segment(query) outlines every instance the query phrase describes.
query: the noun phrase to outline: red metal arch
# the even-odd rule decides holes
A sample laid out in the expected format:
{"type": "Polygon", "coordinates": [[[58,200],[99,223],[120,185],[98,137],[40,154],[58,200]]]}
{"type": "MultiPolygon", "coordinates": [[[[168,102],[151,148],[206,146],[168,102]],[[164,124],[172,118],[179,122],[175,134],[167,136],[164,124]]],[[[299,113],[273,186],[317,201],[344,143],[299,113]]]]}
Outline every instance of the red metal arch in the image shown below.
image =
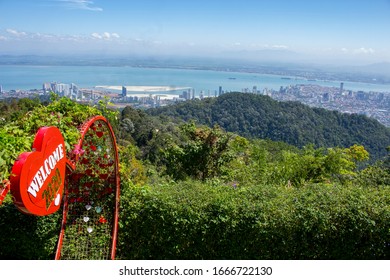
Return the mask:
{"type": "MultiPolygon", "coordinates": [[[[96,116],[87,120],[79,129],[81,136],[71,155],[68,158],[67,167],[67,176],[65,190],[63,210],[63,216],[55,258],[56,260],[63,258],[62,252],[64,251],[64,238],[67,233],[67,228],[74,226],[69,224],[70,216],[69,210],[79,201],[86,200],[85,193],[93,192],[93,189],[83,190],[84,194],[78,193],[77,192],[81,192],[77,184],[81,182],[79,174],[75,173],[84,163],[92,160],[87,156],[96,152],[96,147],[91,142],[93,138],[99,139],[104,136],[108,140],[112,142],[108,144],[114,149],[111,152],[114,158],[114,169],[113,174],[110,174],[109,178],[103,178],[98,179],[100,183],[107,182],[115,187],[113,191],[114,197],[114,207],[110,223],[112,226],[111,235],[110,258],[115,259],[116,246],[117,240],[119,212],[120,182],[118,154],[117,146],[113,130],[107,119],[102,116],[96,116]],[[83,149],[89,149],[89,155],[87,151],[83,149]],[[76,198],[74,193],[76,189],[76,198]]],[[[100,173],[96,163],[95,170],[86,170],[91,173],[100,173]]],[[[104,223],[107,219],[102,216],[96,223],[100,222],[104,223]]],[[[90,176],[87,174],[83,174],[84,178],[90,176]]],[[[99,194],[99,199],[105,194],[99,194]]],[[[85,221],[90,218],[86,216],[84,220],[85,221]]],[[[82,213],[75,213],[76,217],[78,214],[82,215],[82,213]]],[[[93,207],[87,204],[86,207],[93,207]]],[[[102,163],[99,165],[105,167],[102,163]]],[[[96,161],[100,161],[99,157],[96,161]]],[[[75,256],[76,260],[79,257],[75,256]]],[[[81,212],[81,210],[75,210],[77,211],[81,212]]],[[[84,244],[78,244],[81,246],[84,244]]]]}

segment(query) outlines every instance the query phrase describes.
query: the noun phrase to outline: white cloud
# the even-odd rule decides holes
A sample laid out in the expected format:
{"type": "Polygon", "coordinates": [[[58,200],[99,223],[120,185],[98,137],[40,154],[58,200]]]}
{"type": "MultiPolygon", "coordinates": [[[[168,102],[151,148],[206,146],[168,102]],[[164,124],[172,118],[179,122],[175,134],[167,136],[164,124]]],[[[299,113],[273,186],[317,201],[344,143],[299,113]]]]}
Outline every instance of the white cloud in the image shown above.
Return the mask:
{"type": "Polygon", "coordinates": [[[283,49],[285,50],[290,48],[289,47],[285,45],[274,45],[270,48],[275,49],[280,49],[278,50],[283,49]]]}
{"type": "Polygon", "coordinates": [[[374,52],[376,51],[371,48],[366,48],[363,47],[353,50],[353,53],[356,54],[371,54],[376,53],[374,52]]]}
{"type": "Polygon", "coordinates": [[[1,36],[0,34],[0,41],[5,41],[8,39],[4,36],[1,36]]]}
{"type": "Polygon", "coordinates": [[[58,2],[62,2],[65,7],[71,9],[77,9],[93,11],[99,11],[97,12],[103,11],[103,9],[99,7],[94,6],[93,7],[94,3],[93,1],[85,0],[55,0],[58,2]]]}
{"type": "Polygon", "coordinates": [[[22,32],[12,29],[6,29],[6,32],[17,37],[22,37],[27,35],[27,33],[26,32],[22,32]]]}
{"type": "Polygon", "coordinates": [[[375,54],[376,52],[373,48],[369,48],[361,47],[362,48],[349,49],[344,47],[339,50],[344,54],[357,55],[366,55],[375,54]]]}
{"type": "Polygon", "coordinates": [[[103,32],[102,34],[94,32],[90,35],[95,39],[99,39],[108,40],[117,39],[121,37],[116,33],[103,32]]]}
{"type": "Polygon", "coordinates": [[[96,33],[92,33],[91,36],[96,39],[102,39],[103,38],[100,34],[96,33]]]}

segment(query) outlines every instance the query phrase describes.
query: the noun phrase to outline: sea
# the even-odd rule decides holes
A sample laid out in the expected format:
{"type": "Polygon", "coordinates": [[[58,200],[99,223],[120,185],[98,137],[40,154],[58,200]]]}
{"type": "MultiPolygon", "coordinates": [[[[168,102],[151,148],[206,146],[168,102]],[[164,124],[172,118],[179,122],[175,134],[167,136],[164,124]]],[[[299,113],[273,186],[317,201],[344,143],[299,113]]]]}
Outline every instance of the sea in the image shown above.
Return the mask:
{"type": "Polygon", "coordinates": [[[170,68],[150,68],[119,66],[115,67],[95,66],[42,66],[20,65],[0,65],[0,85],[4,91],[17,90],[21,90],[42,89],[43,83],[52,82],[69,84],[73,83],[82,88],[93,88],[97,86],[155,86],[188,87],[193,88],[197,94],[203,93],[205,94],[218,92],[220,88],[225,92],[234,91],[243,91],[247,90],[252,91],[254,87],[259,91],[266,89],[278,90],[282,87],[299,84],[310,84],[331,87],[340,87],[340,83],[343,82],[345,90],[390,93],[390,84],[374,84],[357,82],[341,81],[310,80],[299,77],[239,72],[229,72],[209,70],[176,69],[170,68]]]}

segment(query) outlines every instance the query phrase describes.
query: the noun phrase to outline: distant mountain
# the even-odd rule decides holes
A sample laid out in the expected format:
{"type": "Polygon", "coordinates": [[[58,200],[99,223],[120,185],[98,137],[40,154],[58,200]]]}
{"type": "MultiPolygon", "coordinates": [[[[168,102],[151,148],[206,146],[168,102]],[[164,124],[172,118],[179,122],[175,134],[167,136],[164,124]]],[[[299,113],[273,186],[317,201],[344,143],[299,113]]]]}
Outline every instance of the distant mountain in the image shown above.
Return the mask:
{"type": "Polygon", "coordinates": [[[305,56],[299,53],[283,48],[283,46],[280,46],[280,49],[274,49],[252,50],[228,51],[220,53],[220,56],[227,58],[233,58],[237,59],[244,60],[259,62],[272,62],[274,66],[274,64],[282,64],[292,62],[296,63],[302,60],[305,56]]]}
{"type": "Polygon", "coordinates": [[[185,121],[194,120],[199,123],[212,126],[217,124],[228,131],[237,133],[245,137],[269,139],[276,141],[282,141],[298,147],[302,147],[309,144],[313,144],[317,147],[347,147],[357,144],[362,145],[371,153],[371,159],[376,160],[387,155],[386,147],[390,146],[390,129],[385,127],[376,120],[358,114],[343,114],[339,112],[310,107],[297,102],[278,102],[266,96],[241,93],[229,93],[216,98],[200,100],[193,100],[166,107],[150,109],[146,112],[152,115],[163,115],[181,119],[185,121]]]}
{"type": "Polygon", "coordinates": [[[363,71],[380,74],[388,76],[390,76],[390,63],[388,62],[382,62],[384,63],[379,63],[367,65],[368,66],[363,66],[363,71]]]}

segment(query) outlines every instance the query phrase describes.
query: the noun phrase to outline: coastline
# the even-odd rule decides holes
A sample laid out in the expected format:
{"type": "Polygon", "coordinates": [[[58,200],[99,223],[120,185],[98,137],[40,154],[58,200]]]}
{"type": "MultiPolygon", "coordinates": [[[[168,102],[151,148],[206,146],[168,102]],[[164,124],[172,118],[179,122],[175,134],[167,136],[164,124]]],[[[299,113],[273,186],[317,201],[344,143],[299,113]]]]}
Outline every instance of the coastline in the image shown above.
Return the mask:
{"type": "Polygon", "coordinates": [[[48,82],[73,83],[80,87],[99,90],[112,90],[118,93],[122,91],[122,86],[113,85],[127,85],[128,93],[147,93],[181,94],[180,90],[194,89],[197,93],[202,92],[206,94],[210,91],[211,95],[221,87],[223,91],[242,91],[246,89],[252,89],[255,85],[259,90],[268,89],[279,90],[281,86],[286,87],[296,84],[313,84],[323,86],[340,88],[340,82],[344,82],[344,90],[372,92],[381,92],[390,95],[390,84],[373,84],[361,82],[336,81],[316,79],[316,81],[310,81],[306,78],[294,76],[295,80],[280,79],[286,75],[261,74],[226,71],[168,69],[133,67],[105,67],[85,66],[81,67],[59,66],[37,67],[28,65],[20,66],[0,65],[0,70],[2,77],[0,84],[5,91],[18,90],[40,89],[42,84],[48,82]],[[131,86],[139,84],[142,86],[131,86]]]}
{"type": "MultiPolygon", "coordinates": [[[[147,97],[158,98],[162,100],[171,100],[179,98],[180,95],[172,92],[188,90],[193,88],[187,87],[165,86],[124,86],[127,92],[126,97],[133,97],[142,98],[147,97]]],[[[104,85],[99,85],[94,87],[94,88],[102,90],[109,90],[122,91],[122,86],[104,85]]]]}
{"type": "MultiPolygon", "coordinates": [[[[190,87],[185,87],[165,86],[124,86],[128,92],[135,92],[139,93],[142,92],[146,93],[157,92],[168,92],[182,90],[187,90],[192,88],[190,87]]],[[[116,90],[120,91],[122,90],[122,86],[101,85],[97,85],[99,86],[95,86],[95,88],[112,90],[116,90]]]]}

